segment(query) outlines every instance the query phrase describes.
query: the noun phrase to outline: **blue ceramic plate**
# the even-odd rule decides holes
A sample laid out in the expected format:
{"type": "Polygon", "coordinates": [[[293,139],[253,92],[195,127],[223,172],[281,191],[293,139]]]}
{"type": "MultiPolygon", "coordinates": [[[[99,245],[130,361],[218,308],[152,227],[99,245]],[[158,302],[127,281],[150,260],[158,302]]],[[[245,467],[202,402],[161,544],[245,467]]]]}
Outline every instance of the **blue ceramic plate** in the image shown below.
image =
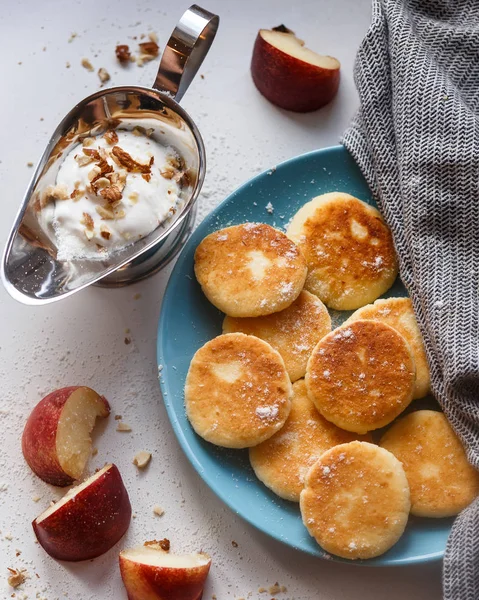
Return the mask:
{"type": "MultiPolygon", "coordinates": [[[[157,350],[161,389],[171,423],[184,452],[205,482],[234,512],[265,533],[290,546],[323,558],[342,560],[325,554],[310,536],[302,524],[298,505],[281,499],[268,490],[255,476],[249,464],[247,451],[229,450],[213,446],[196,436],[185,415],[183,389],[189,364],[196,350],[209,340],[220,334],[223,316],[204,296],[194,276],[194,253],[197,246],[206,235],[220,228],[249,221],[263,222],[282,229],[297,210],[306,202],[317,195],[336,190],[346,192],[373,204],[369,188],[355,162],[343,147],[339,146],[309,153],[289,160],[247,182],[224,201],[200,224],[183,249],[170,278],[163,302],[159,325],[157,350]],[[275,211],[271,214],[265,208],[270,201],[275,211]]],[[[436,560],[442,558],[452,519],[427,519],[411,518],[403,537],[390,551],[380,557],[367,561],[355,561],[354,564],[373,565],[402,565],[436,560]]],[[[407,295],[399,279],[387,295],[407,295]]],[[[336,325],[351,313],[335,313],[333,319],[336,325]]],[[[415,409],[422,405],[415,401],[415,409]]]]}

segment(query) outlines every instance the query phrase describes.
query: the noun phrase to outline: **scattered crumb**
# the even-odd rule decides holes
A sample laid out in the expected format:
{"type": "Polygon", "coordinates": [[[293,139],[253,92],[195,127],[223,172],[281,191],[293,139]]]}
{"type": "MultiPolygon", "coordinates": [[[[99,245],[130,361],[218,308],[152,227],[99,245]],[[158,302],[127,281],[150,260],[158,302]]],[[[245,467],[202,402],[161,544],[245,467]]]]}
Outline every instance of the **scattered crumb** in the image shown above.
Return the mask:
{"type": "Polygon", "coordinates": [[[236,548],[238,547],[238,543],[237,542],[233,540],[232,543],[231,541],[233,547],[236,548]]]}
{"type": "Polygon", "coordinates": [[[128,345],[131,343],[131,338],[127,337],[124,338],[124,342],[127,346],[128,345]]]}
{"type": "Polygon", "coordinates": [[[274,208],[271,202],[268,202],[266,206],[265,207],[266,211],[270,214],[273,214],[274,210],[274,208]]]}
{"type": "Polygon", "coordinates": [[[115,49],[115,53],[118,60],[121,64],[124,64],[130,62],[131,56],[130,50],[128,45],[117,45],[115,49]]]}
{"type": "Polygon", "coordinates": [[[202,79],[206,79],[205,78],[204,74],[200,74],[200,78],[202,79]]]}
{"type": "Polygon", "coordinates": [[[127,424],[120,421],[117,426],[116,430],[120,432],[129,432],[132,430],[130,426],[127,424]]]}
{"type": "Polygon", "coordinates": [[[158,44],[158,37],[156,33],[154,32],[149,32],[148,35],[149,39],[153,42],[157,44],[158,44]]]}
{"type": "Polygon", "coordinates": [[[160,505],[155,505],[153,508],[153,512],[156,516],[160,517],[164,515],[165,512],[164,509],[159,506],[160,505]]]}
{"type": "Polygon", "coordinates": [[[38,502],[41,498],[40,496],[36,495],[32,497],[32,499],[34,502],[38,502]]]}
{"type": "Polygon", "coordinates": [[[122,420],[122,415],[115,415],[114,420],[122,420]]]}
{"type": "Polygon", "coordinates": [[[134,300],[137,300],[141,298],[141,294],[140,293],[136,293],[133,297],[134,300]]]}
{"type": "Polygon", "coordinates": [[[34,163],[30,161],[28,162],[27,163],[27,167],[33,167],[34,165],[34,163]]]}
{"type": "Polygon", "coordinates": [[[263,587],[261,587],[258,589],[258,593],[266,593],[267,591],[267,589],[263,587]]]}
{"type": "Polygon", "coordinates": [[[16,588],[20,586],[20,585],[24,583],[27,576],[26,570],[19,570],[8,568],[10,574],[8,578],[8,583],[12,588],[16,588]]]}
{"type": "Polygon", "coordinates": [[[110,75],[106,69],[102,67],[98,69],[98,76],[102,84],[103,84],[110,80],[110,75]]]}
{"type": "Polygon", "coordinates": [[[82,67],[83,67],[89,71],[92,72],[94,71],[94,68],[90,61],[86,58],[82,58],[81,63],[82,67]]]}
{"type": "Polygon", "coordinates": [[[71,64],[70,66],[70,62],[66,62],[66,68],[70,68],[71,64]]]}
{"type": "Polygon", "coordinates": [[[69,40],[67,41],[70,43],[76,38],[78,34],[75,32],[73,32],[70,36],[69,40]]]}
{"type": "Polygon", "coordinates": [[[151,453],[144,451],[139,451],[135,456],[132,463],[140,469],[144,469],[147,466],[151,459],[151,453]]]}
{"type": "Polygon", "coordinates": [[[11,541],[13,540],[13,537],[11,533],[7,533],[4,537],[6,540],[11,541]]]}
{"type": "Polygon", "coordinates": [[[98,450],[96,447],[92,449],[91,455],[92,457],[97,455],[98,454],[98,450]]]}
{"type": "Polygon", "coordinates": [[[170,543],[169,539],[165,538],[161,540],[154,540],[148,541],[144,543],[144,546],[150,546],[158,548],[158,547],[162,549],[163,551],[168,552],[169,552],[170,548],[170,543]]]}

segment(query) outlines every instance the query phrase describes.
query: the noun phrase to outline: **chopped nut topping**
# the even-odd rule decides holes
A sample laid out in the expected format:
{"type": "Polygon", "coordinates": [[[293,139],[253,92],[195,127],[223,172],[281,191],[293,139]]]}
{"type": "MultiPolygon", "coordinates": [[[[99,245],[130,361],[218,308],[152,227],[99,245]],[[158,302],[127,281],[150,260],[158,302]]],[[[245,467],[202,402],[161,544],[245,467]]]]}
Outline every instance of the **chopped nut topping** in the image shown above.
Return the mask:
{"type": "Polygon", "coordinates": [[[117,143],[118,141],[118,136],[115,130],[107,130],[103,136],[105,140],[106,140],[108,144],[113,145],[117,143]]]}
{"type": "Polygon", "coordinates": [[[141,54],[142,55],[147,55],[153,57],[154,57],[158,56],[159,52],[159,48],[158,44],[154,41],[150,40],[151,41],[140,43],[139,46],[141,54]]]}
{"type": "Polygon", "coordinates": [[[89,164],[94,160],[92,156],[80,155],[75,155],[75,159],[79,166],[85,166],[89,164]]]}
{"type": "Polygon", "coordinates": [[[94,183],[95,190],[98,194],[98,191],[102,190],[105,188],[110,187],[112,183],[110,179],[106,177],[100,176],[94,183]]]}
{"type": "Polygon", "coordinates": [[[112,185],[109,187],[105,188],[100,191],[100,195],[110,204],[114,204],[118,202],[122,199],[122,193],[116,185],[112,185]]]}
{"type": "Polygon", "coordinates": [[[110,80],[110,75],[106,69],[102,67],[98,70],[98,76],[102,84],[103,84],[110,80]]]}
{"type": "Polygon", "coordinates": [[[54,186],[50,185],[44,191],[40,200],[40,208],[44,208],[48,203],[62,200],[66,200],[70,197],[69,195],[67,186],[64,184],[60,184],[54,186]]]}
{"type": "Polygon", "coordinates": [[[128,45],[117,45],[115,50],[116,56],[119,62],[123,64],[130,61],[131,55],[128,45]]]}
{"type": "Polygon", "coordinates": [[[89,71],[92,72],[94,71],[94,68],[90,61],[86,58],[82,58],[81,63],[82,66],[89,71]]]}
{"type": "Polygon", "coordinates": [[[151,167],[154,162],[154,157],[150,158],[149,164],[145,165],[138,162],[133,159],[128,153],[118,146],[114,146],[112,150],[112,154],[118,161],[121,165],[127,169],[127,171],[133,172],[150,173],[151,171],[151,167]]]}
{"type": "Polygon", "coordinates": [[[115,215],[113,211],[102,206],[97,206],[95,207],[97,212],[100,216],[102,220],[111,220],[115,219],[115,215]]]}
{"type": "Polygon", "coordinates": [[[12,588],[16,588],[25,582],[26,576],[26,570],[19,570],[8,568],[10,574],[8,578],[8,583],[12,588]]]}
{"type": "Polygon", "coordinates": [[[148,182],[151,180],[151,173],[144,173],[141,175],[144,180],[148,182]]]}
{"type": "Polygon", "coordinates": [[[85,236],[89,241],[93,239],[94,235],[94,232],[90,230],[86,229],[84,231],[85,236]]]}
{"type": "Polygon", "coordinates": [[[158,37],[156,33],[154,32],[149,32],[148,35],[149,39],[153,42],[157,44],[158,44],[158,37]]]}
{"type": "Polygon", "coordinates": [[[102,226],[100,228],[100,234],[104,239],[109,240],[111,237],[111,233],[106,227],[102,226]]]}
{"type": "Polygon", "coordinates": [[[86,226],[87,230],[93,231],[94,227],[94,222],[92,218],[88,213],[84,212],[83,213],[83,218],[81,222],[81,224],[86,226]]]}
{"type": "Polygon", "coordinates": [[[144,451],[139,451],[135,456],[132,463],[140,469],[144,469],[147,466],[151,459],[151,453],[144,451]]]}
{"type": "Polygon", "coordinates": [[[153,508],[153,512],[156,516],[160,517],[164,515],[165,512],[164,509],[159,506],[160,505],[155,505],[153,508]]]}
{"type": "Polygon", "coordinates": [[[116,430],[120,432],[129,432],[132,430],[130,426],[127,424],[120,421],[117,426],[116,430]]]}
{"type": "Polygon", "coordinates": [[[101,176],[101,170],[99,166],[95,165],[92,169],[92,170],[89,171],[88,176],[89,181],[92,182],[101,176]]]}
{"type": "Polygon", "coordinates": [[[160,549],[166,552],[169,552],[170,548],[170,541],[166,538],[165,538],[161,540],[154,540],[148,541],[144,543],[144,546],[156,548],[154,549],[160,549]]]}
{"type": "Polygon", "coordinates": [[[95,141],[95,138],[93,137],[87,137],[83,139],[82,142],[83,147],[88,147],[92,145],[95,141]]]}
{"type": "Polygon", "coordinates": [[[160,169],[160,175],[166,179],[173,179],[177,173],[177,170],[172,167],[173,166],[167,165],[162,169],[160,169]]]}
{"type": "Polygon", "coordinates": [[[84,193],[82,190],[78,189],[74,189],[72,193],[70,194],[70,198],[74,200],[74,201],[78,201],[78,200],[82,195],[84,193]]]}

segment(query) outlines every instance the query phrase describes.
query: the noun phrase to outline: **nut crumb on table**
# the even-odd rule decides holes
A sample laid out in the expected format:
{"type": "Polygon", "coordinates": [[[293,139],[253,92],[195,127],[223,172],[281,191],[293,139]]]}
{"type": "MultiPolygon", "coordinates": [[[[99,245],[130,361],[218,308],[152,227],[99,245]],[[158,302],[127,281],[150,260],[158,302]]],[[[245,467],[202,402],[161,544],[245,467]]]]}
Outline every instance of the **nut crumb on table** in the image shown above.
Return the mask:
{"type": "Polygon", "coordinates": [[[81,62],[81,66],[85,68],[87,70],[91,72],[95,71],[94,70],[94,68],[90,61],[86,58],[82,58],[81,62]]]}
{"type": "Polygon", "coordinates": [[[25,582],[27,575],[27,571],[23,569],[19,570],[10,568],[7,569],[10,573],[7,580],[10,586],[15,589],[25,582]]]}
{"type": "Polygon", "coordinates": [[[164,515],[165,512],[163,508],[158,505],[155,505],[153,508],[153,512],[156,516],[160,517],[164,515]]]}
{"type": "Polygon", "coordinates": [[[144,469],[147,466],[151,459],[151,453],[144,451],[139,451],[135,456],[132,463],[140,469],[144,469]]]}
{"type": "Polygon", "coordinates": [[[116,430],[120,432],[131,432],[132,429],[131,428],[128,424],[124,423],[121,421],[119,421],[117,426],[116,430]]]}

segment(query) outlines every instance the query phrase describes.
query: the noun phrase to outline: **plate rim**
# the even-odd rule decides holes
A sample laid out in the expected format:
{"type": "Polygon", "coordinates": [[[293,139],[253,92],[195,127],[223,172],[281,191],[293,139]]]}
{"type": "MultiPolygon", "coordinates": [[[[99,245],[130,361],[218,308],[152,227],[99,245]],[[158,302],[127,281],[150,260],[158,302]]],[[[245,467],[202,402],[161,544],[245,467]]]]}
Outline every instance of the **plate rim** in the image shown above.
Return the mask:
{"type": "MultiPolygon", "coordinates": [[[[191,240],[198,227],[209,224],[226,205],[233,201],[236,196],[248,188],[257,180],[280,167],[302,160],[324,154],[339,154],[346,153],[353,160],[352,156],[342,144],[310,151],[287,159],[280,162],[274,167],[265,170],[253,176],[231,192],[212,210],[205,217],[195,228],[182,249],[169,276],[161,304],[157,330],[156,355],[158,370],[158,379],[162,397],[174,434],[182,450],[201,479],[208,487],[228,508],[232,512],[240,517],[251,525],[257,530],[274,540],[317,559],[326,560],[326,556],[316,555],[308,552],[291,541],[287,542],[261,526],[245,513],[233,508],[228,500],[227,495],[202,466],[191,448],[171,403],[168,399],[170,392],[169,385],[162,373],[162,337],[161,332],[165,330],[165,323],[167,310],[166,306],[171,303],[172,286],[171,282],[176,271],[181,269],[185,262],[190,246],[191,240]]],[[[349,560],[331,555],[327,560],[339,563],[372,568],[379,567],[398,567],[432,563],[442,560],[444,554],[443,550],[437,552],[404,558],[391,559],[384,562],[376,562],[376,559],[368,560],[349,560]]]]}

